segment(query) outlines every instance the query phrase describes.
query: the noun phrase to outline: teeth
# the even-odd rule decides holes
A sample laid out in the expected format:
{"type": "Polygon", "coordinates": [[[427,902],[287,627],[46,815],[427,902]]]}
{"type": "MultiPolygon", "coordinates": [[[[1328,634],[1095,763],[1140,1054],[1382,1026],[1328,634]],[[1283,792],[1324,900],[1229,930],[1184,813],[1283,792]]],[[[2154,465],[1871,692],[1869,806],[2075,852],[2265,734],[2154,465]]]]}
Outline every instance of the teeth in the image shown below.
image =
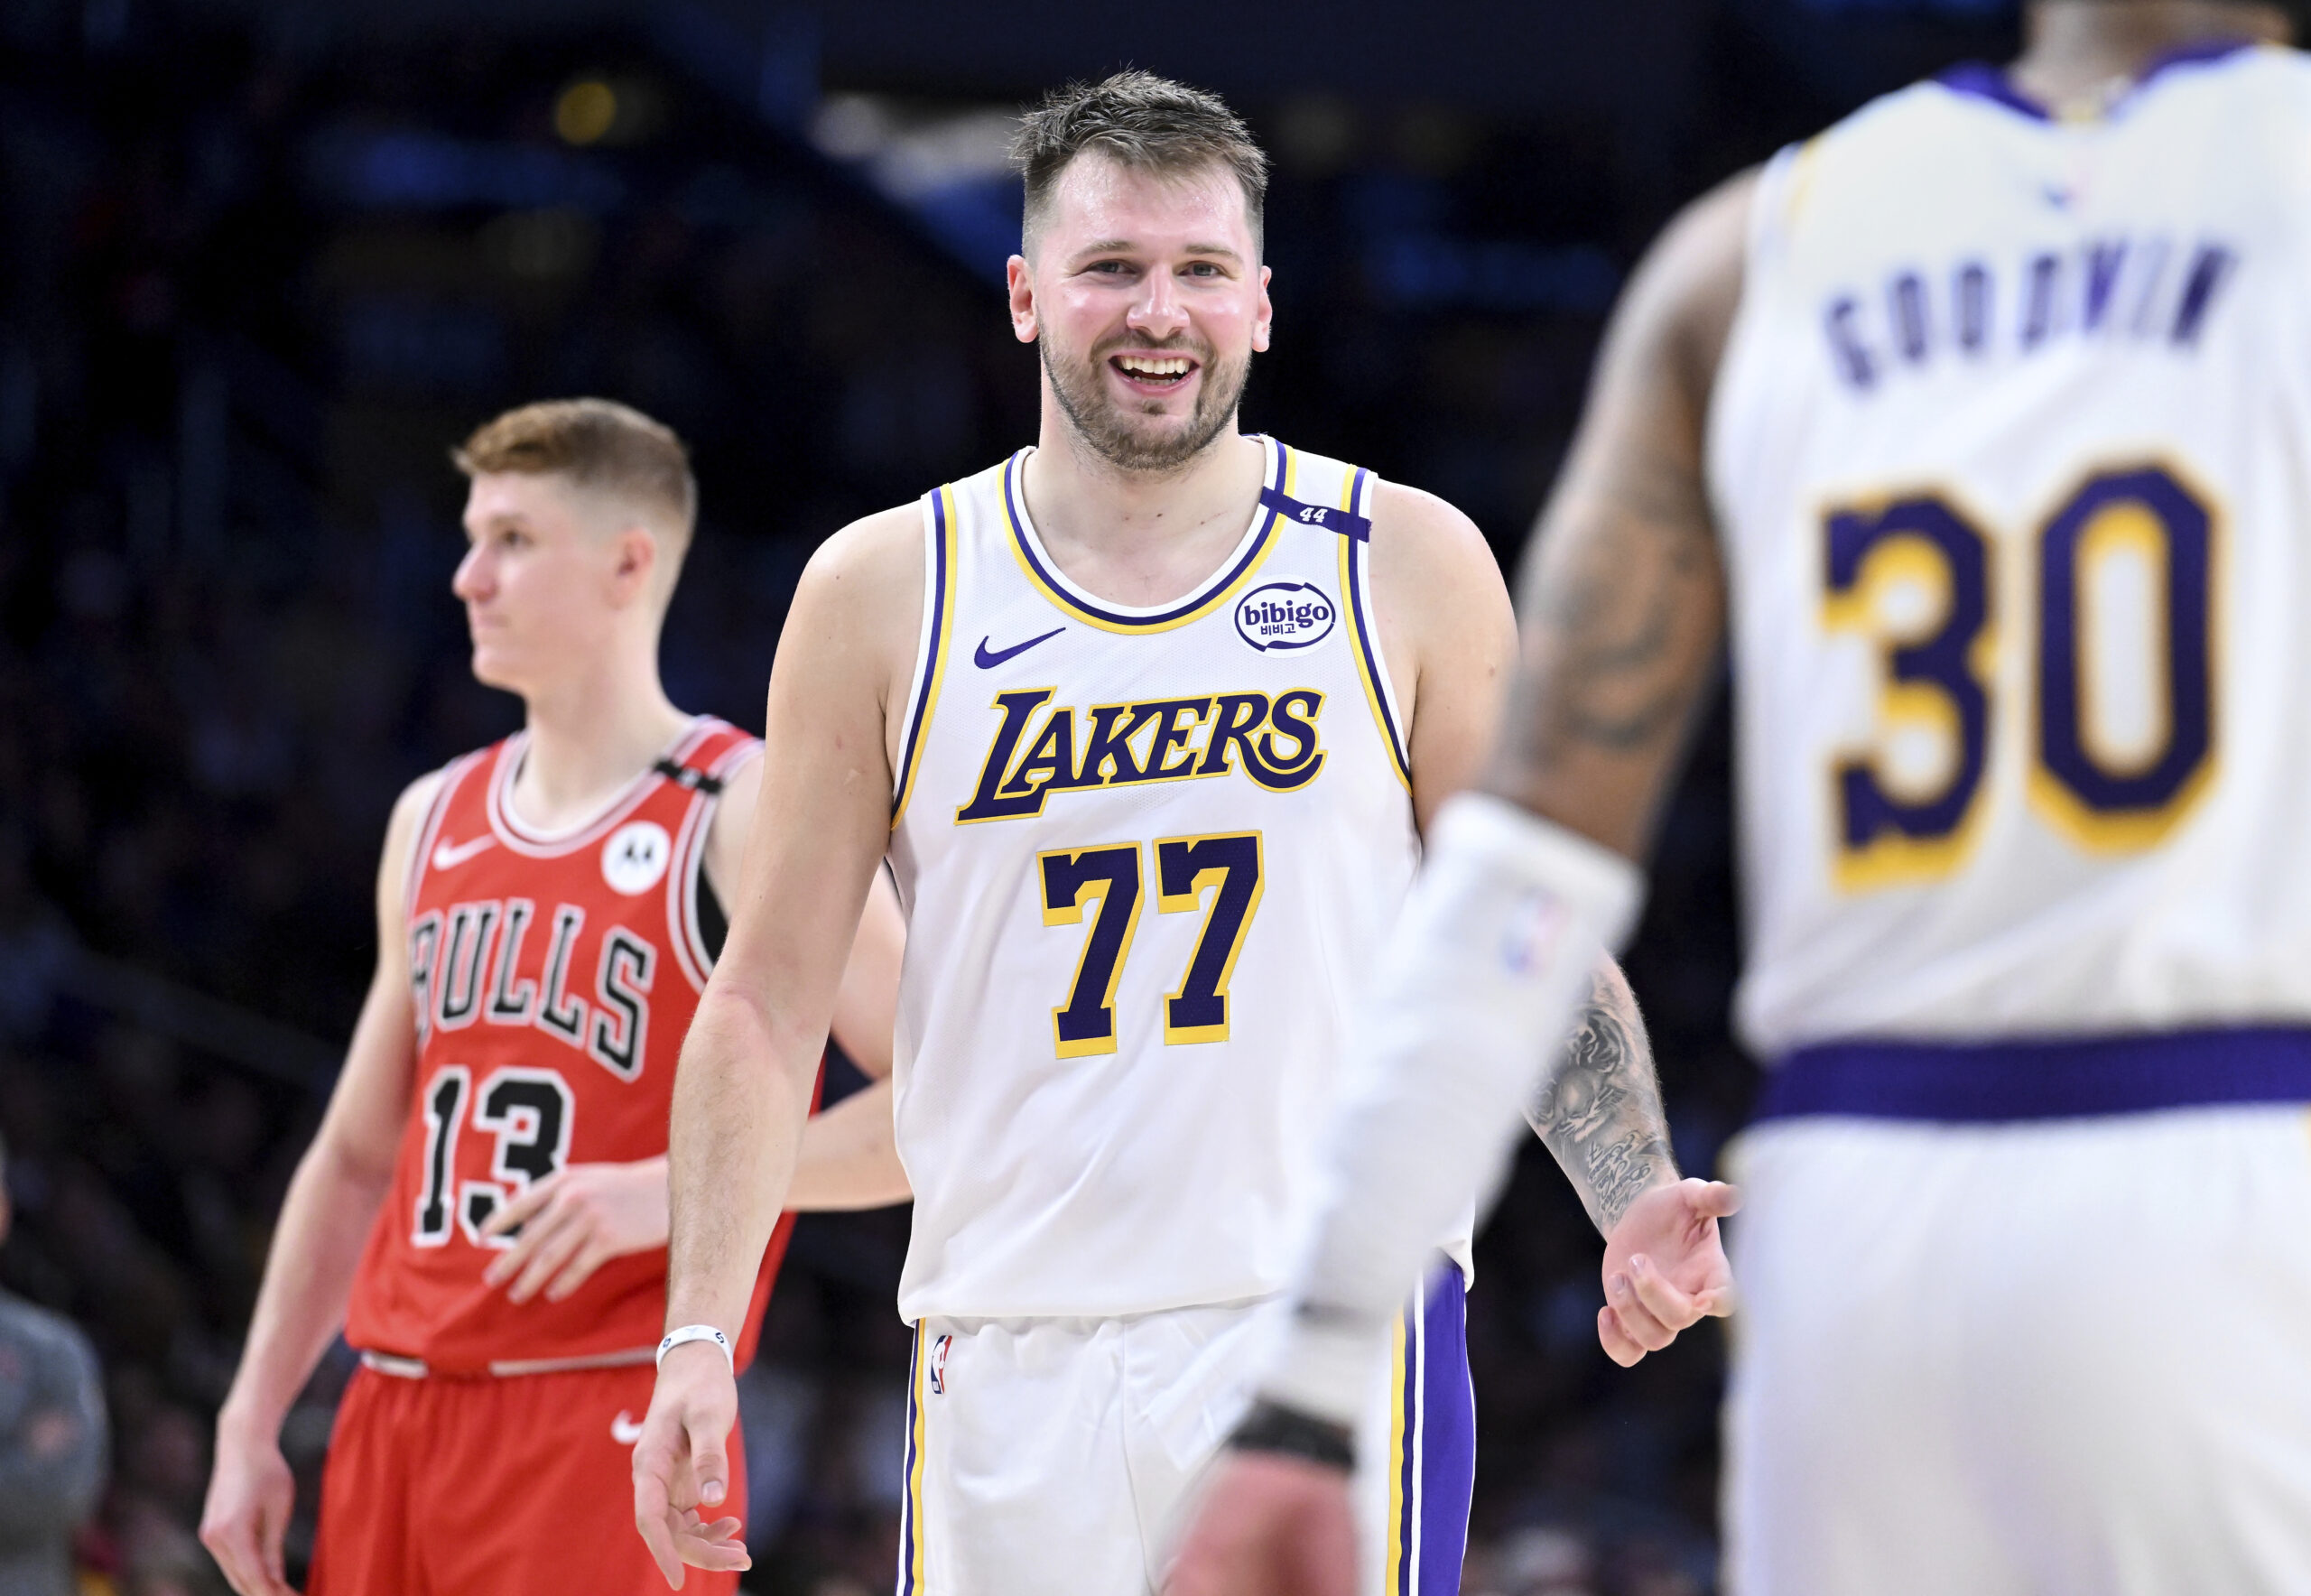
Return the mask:
{"type": "Polygon", "coordinates": [[[1128,371],[1155,376],[1184,376],[1190,367],[1190,362],[1183,357],[1164,357],[1133,354],[1118,356],[1118,366],[1128,371]]]}

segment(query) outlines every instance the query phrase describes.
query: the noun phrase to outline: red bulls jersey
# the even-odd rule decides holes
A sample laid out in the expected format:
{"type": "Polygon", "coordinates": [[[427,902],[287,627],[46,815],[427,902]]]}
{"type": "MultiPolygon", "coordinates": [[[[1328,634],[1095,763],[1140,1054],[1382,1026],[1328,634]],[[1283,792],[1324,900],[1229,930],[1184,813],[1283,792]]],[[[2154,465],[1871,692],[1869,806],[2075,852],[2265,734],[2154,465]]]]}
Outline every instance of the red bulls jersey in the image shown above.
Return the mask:
{"type": "MultiPolygon", "coordinates": [[[[522,734],[452,763],[417,839],[405,901],[419,1060],[393,1188],[367,1245],[349,1304],[348,1340],[362,1350],[421,1359],[441,1372],[518,1372],[528,1366],[647,1359],[663,1332],[666,1254],[663,1248],[608,1261],[567,1300],[514,1303],[482,1276],[507,1239],[483,1234],[490,1215],[525,1187],[571,1164],[634,1162],[665,1153],[676,1058],[713,960],[700,919],[702,854],[724,781],[762,745],[724,722],[700,717],[659,765],[640,775],[593,821],[553,836],[524,826],[508,801],[528,740],[522,734]]],[[[766,1250],[738,1351],[744,1366],[792,1223],[784,1220],[766,1250]]]]}

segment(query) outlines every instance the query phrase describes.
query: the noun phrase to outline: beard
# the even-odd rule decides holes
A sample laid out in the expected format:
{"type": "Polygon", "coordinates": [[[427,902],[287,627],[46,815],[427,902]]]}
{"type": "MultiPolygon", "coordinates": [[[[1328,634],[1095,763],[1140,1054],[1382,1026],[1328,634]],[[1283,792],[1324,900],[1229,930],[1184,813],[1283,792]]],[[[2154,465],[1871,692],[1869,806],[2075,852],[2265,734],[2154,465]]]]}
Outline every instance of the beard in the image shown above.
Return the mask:
{"type": "Polygon", "coordinates": [[[1133,339],[1130,348],[1188,355],[1197,360],[1201,384],[1192,413],[1177,422],[1147,424],[1137,418],[1163,415],[1160,402],[1150,401],[1142,410],[1115,401],[1104,385],[1105,354],[1096,351],[1082,358],[1058,348],[1047,337],[1037,344],[1058,404],[1079,439],[1100,459],[1119,470],[1161,474],[1176,469],[1206,450],[1232,421],[1248,377],[1249,354],[1231,366],[1218,362],[1182,341],[1155,346],[1133,339]]]}

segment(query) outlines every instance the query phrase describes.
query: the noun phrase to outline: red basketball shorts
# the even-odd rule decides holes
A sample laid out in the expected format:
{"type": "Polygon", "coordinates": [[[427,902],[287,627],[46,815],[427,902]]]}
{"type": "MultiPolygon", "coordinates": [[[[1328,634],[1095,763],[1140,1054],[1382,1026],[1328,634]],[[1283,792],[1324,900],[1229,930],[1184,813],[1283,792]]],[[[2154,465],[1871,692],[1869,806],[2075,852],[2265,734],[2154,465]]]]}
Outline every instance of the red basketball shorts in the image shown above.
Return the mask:
{"type": "MultiPolygon", "coordinates": [[[[339,1408],[324,1471],[319,1531],[308,1591],[311,1596],[660,1596],[669,1590],[635,1526],[630,1468],[633,1439],[650,1401],[654,1370],[646,1365],[500,1378],[404,1378],[364,1367],[356,1372],[339,1408]]],[[[691,1568],[683,1595],[731,1596],[737,1576],[691,1568]]],[[[735,1429],[730,1440],[732,1512],[742,1513],[747,1493],[740,1438],[735,1429]]]]}

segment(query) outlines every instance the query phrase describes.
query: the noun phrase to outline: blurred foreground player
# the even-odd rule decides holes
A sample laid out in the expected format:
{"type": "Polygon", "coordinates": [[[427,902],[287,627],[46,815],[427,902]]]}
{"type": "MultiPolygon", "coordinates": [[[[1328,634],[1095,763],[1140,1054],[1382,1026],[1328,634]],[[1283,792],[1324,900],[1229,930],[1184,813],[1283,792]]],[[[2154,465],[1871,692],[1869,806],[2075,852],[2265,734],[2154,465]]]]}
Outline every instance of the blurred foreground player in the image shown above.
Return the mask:
{"type": "MultiPolygon", "coordinates": [[[[467,606],[477,678],[524,697],[525,730],[413,783],[394,807],[378,876],[378,970],[323,1124],[285,1201],[242,1366],[223,1411],[202,1537],[243,1596],[284,1591],[281,1542],[292,1489],[276,1440],[282,1417],[339,1323],[362,1357],[331,1437],[311,1587],[315,1594],[643,1592],[659,1581],[631,1528],[628,1453],[647,1403],[664,1298],[667,1118],[677,1050],[714,960],[761,785],[762,744],[722,722],[674,710],[655,669],[659,630],[694,523],[695,486],[675,435],[625,406],[586,399],[526,406],[487,423],[456,455],[472,483],[464,521],[470,543],[453,586],[467,606]]],[[[886,1074],[902,928],[886,886],[867,900],[864,921],[826,931],[849,950],[834,1028],[869,1074],[886,1074]]],[[[784,1223],[751,1267],[752,1300],[735,1332],[744,1359],[786,1239],[784,1223]]],[[[877,1090],[828,1119],[888,1109],[877,1090]]],[[[820,1168],[840,1206],[846,1183],[820,1168]]]]}
{"type": "MultiPolygon", "coordinates": [[[[678,1555],[732,1566],[743,1550],[687,1532],[681,1512],[717,1499],[735,1391],[715,1340],[743,1312],[748,1262],[774,1221],[839,967],[826,947],[888,856],[910,915],[896,1058],[898,1142],[917,1202],[898,1307],[918,1333],[899,1588],[965,1596],[1142,1596],[1161,1576],[1183,1491],[1244,1410],[1310,1202],[1319,1131],[1338,1095],[1350,1011],[1413,873],[1420,825],[1476,769],[1514,651],[1514,623],[1497,567],[1472,525],[1442,501],[1238,428],[1238,400],[1271,320],[1259,242],[1266,161],[1225,105],[1183,86],[1130,72],[1057,94],[1022,127],[1026,235],[1009,270],[1012,326],[1044,365],[1040,445],[837,534],[811,562],[783,636],[769,698],[776,762],[730,943],[685,1048],[675,1106],[670,1346],[636,1463],[636,1517],[675,1579],[678,1555]]],[[[1374,1592],[1457,1592],[1474,1448],[1462,1329],[1466,1216],[1442,1214],[1395,1293],[1393,1344],[1347,1404],[1368,1444],[1355,1514],[1374,1592]]],[[[1624,1098],[1563,1138],[1620,1156],[1573,1161],[1592,1202],[1620,1211],[1623,1162],[1668,1162],[1635,1007],[1610,966],[1595,989],[1624,1098]]]]}
{"type": "MultiPolygon", "coordinates": [[[[1743,1596],[2303,1591],[2311,1570],[2311,72],[2272,7],[2156,0],[2046,0],[2028,10],[2029,50],[2010,70],[1965,68],[1890,97],[1704,200],[1671,228],[1631,287],[1605,348],[1583,433],[1540,535],[1519,689],[1483,796],[1447,817],[1388,990],[1389,1066],[1345,1132],[1342,1190],[1302,1292],[1309,1323],[1376,1328],[1417,1261],[1416,1226],[1462,1198],[1564,1019],[1570,976],[1512,972],[1481,950],[1520,914],[1610,942],[1638,895],[1635,868],[1731,612],[1749,932],[1740,1025],[1775,1068],[1738,1164],[1749,1200],[1735,1252],[1746,1300],[1729,1405],[1728,1573],[1743,1596]],[[1431,1111],[1438,1067],[1458,1072],[1472,1107],[1453,1125],[1431,1111]]],[[[1341,1489],[1238,1469],[1200,1527],[1198,1595],[1291,1590],[1282,1562],[1327,1540],[1304,1527],[1341,1489]]]]}

